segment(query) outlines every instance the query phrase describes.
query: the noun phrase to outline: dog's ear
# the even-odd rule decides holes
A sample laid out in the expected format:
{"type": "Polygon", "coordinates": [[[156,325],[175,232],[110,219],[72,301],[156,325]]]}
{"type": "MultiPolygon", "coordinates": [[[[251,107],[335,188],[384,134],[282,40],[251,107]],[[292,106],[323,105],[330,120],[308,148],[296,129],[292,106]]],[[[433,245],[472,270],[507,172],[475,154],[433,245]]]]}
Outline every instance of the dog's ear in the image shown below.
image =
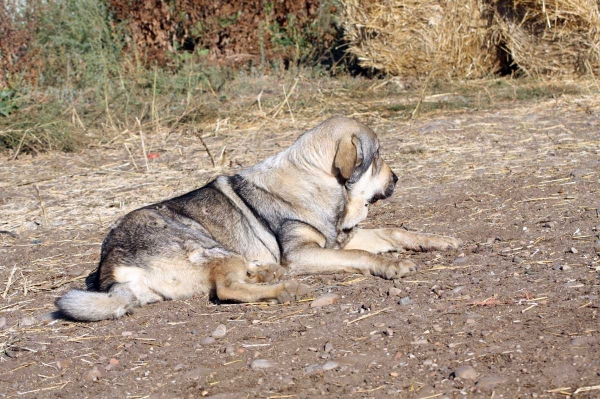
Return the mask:
{"type": "Polygon", "coordinates": [[[345,181],[347,181],[352,175],[357,166],[361,165],[363,161],[363,154],[360,139],[354,135],[346,135],[339,141],[337,150],[334,161],[334,169],[339,177],[345,181]]]}

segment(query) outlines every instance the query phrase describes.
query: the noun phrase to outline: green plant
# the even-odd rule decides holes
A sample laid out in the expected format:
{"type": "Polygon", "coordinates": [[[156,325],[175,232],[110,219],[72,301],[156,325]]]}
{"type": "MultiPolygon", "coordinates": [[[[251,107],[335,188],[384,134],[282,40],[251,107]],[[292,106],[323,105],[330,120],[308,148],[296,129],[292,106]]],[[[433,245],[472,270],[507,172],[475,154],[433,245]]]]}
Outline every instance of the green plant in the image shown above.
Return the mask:
{"type": "Polygon", "coordinates": [[[2,90],[0,93],[0,116],[8,117],[12,111],[18,109],[17,102],[15,98],[15,92],[12,90],[2,90]]]}
{"type": "Polygon", "coordinates": [[[40,84],[47,86],[65,86],[72,89],[78,89],[85,86],[93,85],[104,86],[102,81],[110,76],[116,76],[120,63],[121,46],[111,25],[107,5],[103,0],[55,0],[46,2],[40,11],[38,29],[36,33],[34,46],[40,50],[44,65],[41,71],[40,84]]]}

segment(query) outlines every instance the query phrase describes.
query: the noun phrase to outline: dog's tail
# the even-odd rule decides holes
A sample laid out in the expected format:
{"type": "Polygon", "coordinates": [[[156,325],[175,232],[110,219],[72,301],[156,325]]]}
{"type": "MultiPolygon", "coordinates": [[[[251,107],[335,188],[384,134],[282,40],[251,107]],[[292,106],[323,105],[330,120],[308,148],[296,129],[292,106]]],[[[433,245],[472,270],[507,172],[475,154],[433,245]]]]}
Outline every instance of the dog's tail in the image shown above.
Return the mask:
{"type": "Polygon", "coordinates": [[[75,320],[86,321],[96,321],[108,319],[118,318],[130,312],[136,306],[137,300],[131,291],[125,285],[117,284],[108,292],[101,292],[77,290],[71,290],[56,301],[56,304],[64,316],[75,320]]]}

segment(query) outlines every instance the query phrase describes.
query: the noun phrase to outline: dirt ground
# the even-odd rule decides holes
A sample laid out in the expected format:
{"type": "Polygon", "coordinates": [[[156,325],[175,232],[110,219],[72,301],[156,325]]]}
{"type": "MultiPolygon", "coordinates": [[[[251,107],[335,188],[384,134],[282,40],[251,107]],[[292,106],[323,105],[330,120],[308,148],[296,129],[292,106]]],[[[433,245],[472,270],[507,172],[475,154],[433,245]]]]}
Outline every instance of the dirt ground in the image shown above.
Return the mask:
{"type": "MultiPolygon", "coordinates": [[[[336,304],[312,309],[308,300],[287,305],[251,304],[215,304],[202,297],[150,305],[118,320],[90,323],[48,320],[43,316],[54,309],[54,300],[71,288],[84,288],[86,276],[97,266],[101,241],[112,222],[129,210],[197,188],[214,176],[248,166],[290,144],[298,134],[329,116],[325,111],[302,117],[266,120],[259,126],[222,120],[214,122],[203,138],[217,167],[213,167],[207,152],[197,137],[173,131],[147,135],[143,150],[137,135],[74,154],[52,153],[0,162],[0,397],[65,398],[384,398],[596,398],[600,397],[600,257],[600,97],[577,96],[537,102],[499,104],[494,110],[439,113],[410,122],[396,118],[393,112],[345,112],[370,125],[380,136],[384,155],[400,178],[394,197],[373,208],[364,226],[402,226],[407,229],[456,236],[465,244],[453,253],[402,253],[421,267],[417,274],[395,282],[356,275],[309,276],[300,279],[312,287],[311,299],[330,292],[340,296],[336,304]],[[227,327],[226,336],[213,342],[208,338],[220,323],[227,327]]],[[[373,109],[376,104],[363,103],[363,109],[373,109]]]]}

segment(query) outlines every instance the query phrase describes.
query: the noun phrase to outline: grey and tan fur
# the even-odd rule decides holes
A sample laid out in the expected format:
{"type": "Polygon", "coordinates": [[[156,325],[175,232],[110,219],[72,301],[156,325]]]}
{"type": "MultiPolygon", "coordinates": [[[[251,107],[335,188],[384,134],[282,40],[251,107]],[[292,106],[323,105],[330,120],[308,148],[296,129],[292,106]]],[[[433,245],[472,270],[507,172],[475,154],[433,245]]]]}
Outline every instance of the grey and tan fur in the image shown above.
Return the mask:
{"type": "Polygon", "coordinates": [[[406,250],[444,250],[457,248],[459,243],[453,238],[389,228],[368,230],[355,227],[367,217],[368,205],[391,195],[398,179],[379,154],[379,142],[374,131],[353,119],[334,117],[305,133],[288,149],[233,176],[220,176],[203,187],[179,197],[133,211],[117,221],[102,244],[101,257],[92,291],[70,290],[56,302],[64,315],[73,319],[91,321],[121,317],[136,307],[169,299],[179,299],[202,293],[221,300],[248,302],[263,300],[289,301],[307,293],[307,287],[292,280],[277,282],[284,272],[294,275],[343,272],[368,274],[390,279],[402,277],[415,270],[413,262],[382,257],[378,253],[406,250]]]}

